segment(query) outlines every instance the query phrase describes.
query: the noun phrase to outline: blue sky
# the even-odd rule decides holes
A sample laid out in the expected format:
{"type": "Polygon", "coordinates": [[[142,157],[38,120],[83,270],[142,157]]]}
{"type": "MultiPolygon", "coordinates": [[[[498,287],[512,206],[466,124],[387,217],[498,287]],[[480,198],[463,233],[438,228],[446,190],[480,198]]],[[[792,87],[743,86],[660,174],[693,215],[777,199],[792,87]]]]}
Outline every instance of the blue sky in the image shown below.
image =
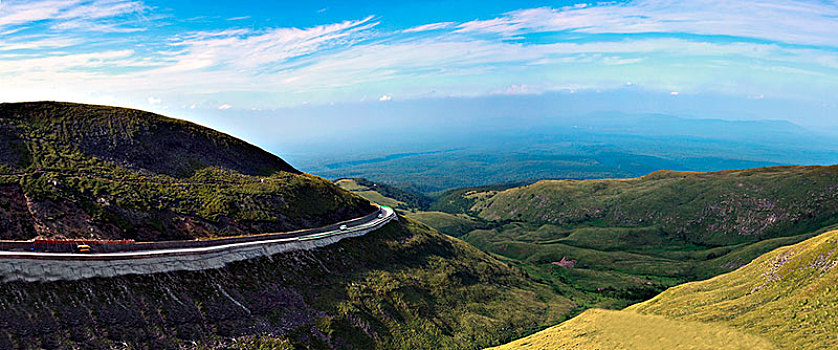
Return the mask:
{"type": "MultiPolygon", "coordinates": [[[[837,128],[838,92],[838,3],[834,1],[682,1],[646,0],[597,3],[581,1],[304,1],[6,0],[0,1],[0,101],[62,100],[136,107],[210,124],[252,112],[297,110],[310,106],[337,106],[325,113],[338,118],[343,105],[371,105],[421,100],[562,95],[585,94],[584,103],[591,103],[590,95],[602,93],[601,110],[673,111],[699,118],[709,112],[711,117],[785,119],[814,128],[837,128]]],[[[280,123],[239,128],[243,134],[281,127],[280,123]]]]}

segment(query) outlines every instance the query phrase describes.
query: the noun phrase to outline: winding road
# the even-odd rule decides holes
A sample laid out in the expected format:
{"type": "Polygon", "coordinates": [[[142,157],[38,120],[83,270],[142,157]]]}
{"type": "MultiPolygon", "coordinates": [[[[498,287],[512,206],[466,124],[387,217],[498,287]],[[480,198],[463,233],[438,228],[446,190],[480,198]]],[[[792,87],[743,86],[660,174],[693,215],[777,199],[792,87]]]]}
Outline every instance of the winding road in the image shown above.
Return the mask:
{"type": "MultiPolygon", "coordinates": [[[[344,238],[361,236],[378,228],[397,218],[395,211],[391,208],[379,205],[379,210],[375,213],[356,219],[319,228],[307,229],[292,232],[198,241],[161,242],[161,244],[172,245],[177,247],[162,249],[144,249],[137,251],[83,254],[79,253],[59,253],[16,251],[0,251],[0,275],[4,282],[15,281],[40,281],[73,280],[95,277],[109,277],[132,274],[144,274],[187,270],[192,271],[224,267],[227,263],[299,250],[308,250],[332,244],[344,238]]],[[[153,245],[159,243],[147,243],[153,245]]]]}

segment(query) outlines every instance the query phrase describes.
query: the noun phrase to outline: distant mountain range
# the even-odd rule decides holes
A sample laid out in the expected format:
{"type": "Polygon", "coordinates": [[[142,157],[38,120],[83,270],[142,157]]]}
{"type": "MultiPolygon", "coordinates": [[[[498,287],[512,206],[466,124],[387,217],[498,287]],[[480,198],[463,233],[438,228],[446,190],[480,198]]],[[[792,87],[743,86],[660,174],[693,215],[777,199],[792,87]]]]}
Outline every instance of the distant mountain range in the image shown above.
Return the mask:
{"type": "Polygon", "coordinates": [[[496,129],[497,121],[487,121],[486,125],[476,124],[464,130],[441,130],[438,134],[430,133],[404,134],[398,146],[370,148],[395,150],[399,147],[410,151],[363,156],[339,154],[315,156],[299,163],[304,170],[329,178],[360,177],[383,183],[432,193],[451,188],[505,183],[528,182],[544,179],[573,179],[637,177],[660,169],[676,170],[709,171],[779,165],[828,164],[838,163],[838,140],[805,129],[786,121],[735,121],[712,119],[690,119],[658,114],[623,114],[614,112],[590,114],[585,116],[522,121],[519,125],[496,129]],[[435,149],[420,145],[426,143],[426,138],[433,138],[435,149]]]}

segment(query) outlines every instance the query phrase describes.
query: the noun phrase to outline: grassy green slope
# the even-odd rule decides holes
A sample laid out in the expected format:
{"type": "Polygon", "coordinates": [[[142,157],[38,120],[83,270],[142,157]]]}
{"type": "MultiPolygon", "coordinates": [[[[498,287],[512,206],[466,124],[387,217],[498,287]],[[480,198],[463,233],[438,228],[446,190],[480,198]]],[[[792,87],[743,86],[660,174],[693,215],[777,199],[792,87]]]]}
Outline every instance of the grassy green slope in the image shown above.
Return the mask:
{"type": "MultiPolygon", "coordinates": [[[[472,198],[473,205],[469,209],[482,218],[499,221],[507,220],[566,225],[586,225],[598,227],[647,227],[657,229],[663,237],[706,246],[725,245],[755,241],[770,237],[808,232],[838,222],[838,166],[826,167],[779,167],[703,173],[660,171],[637,179],[619,180],[547,181],[497,192],[490,191],[463,197],[472,198]]],[[[655,243],[659,246],[668,242],[664,241],[655,243]]]]}
{"type": "Polygon", "coordinates": [[[735,271],[703,281],[688,283],[671,288],[652,299],[620,311],[591,310],[550,329],[505,345],[502,349],[560,349],[572,344],[579,349],[620,348],[653,348],[656,340],[698,348],[768,348],[774,346],[785,349],[829,349],[838,347],[838,288],[838,231],[830,231],[794,245],[779,248],[765,254],[735,271]]]}
{"type": "Polygon", "coordinates": [[[335,184],[341,188],[356,194],[370,201],[402,210],[409,208],[407,203],[394,198],[387,197],[380,192],[373,188],[361,185],[354,179],[340,179],[335,181],[335,184]]]}
{"type": "Polygon", "coordinates": [[[376,203],[389,206],[411,218],[417,220],[451,236],[458,237],[473,230],[489,226],[485,221],[465,214],[454,214],[438,211],[427,211],[433,200],[424,195],[403,190],[383,184],[379,184],[363,179],[336,179],[335,184],[344,189],[376,203]]]}
{"type": "Polygon", "coordinates": [[[409,211],[426,210],[433,200],[422,194],[401,189],[396,187],[381,183],[377,183],[361,178],[345,178],[336,180],[335,184],[348,191],[350,191],[370,200],[378,203],[387,205],[400,210],[409,211]]]}
{"type": "Polygon", "coordinates": [[[689,283],[672,288],[648,301],[628,308],[633,312],[662,315],[668,318],[725,324],[753,334],[764,336],[784,348],[802,349],[806,348],[815,349],[834,348],[838,346],[838,288],[838,269],[838,231],[831,231],[794,245],[773,250],[736,271],[704,281],[689,283]]]}
{"type": "Polygon", "coordinates": [[[631,312],[599,309],[591,309],[568,321],[535,334],[492,349],[499,350],[557,350],[561,349],[590,350],[602,349],[623,350],[693,349],[698,350],[754,350],[777,349],[771,342],[763,338],[723,326],[703,323],[673,320],[659,316],[643,315],[631,312]]]}
{"type": "Polygon", "coordinates": [[[453,214],[436,211],[416,211],[418,212],[406,214],[411,218],[424,223],[442,232],[455,237],[459,237],[476,229],[484,228],[489,225],[482,220],[463,214],[453,214]]]}
{"type": "Polygon", "coordinates": [[[243,141],[191,123],[131,109],[52,102],[0,104],[0,203],[0,239],[29,239],[35,237],[106,238],[127,238],[141,240],[184,239],[280,231],[319,226],[367,214],[373,209],[364,199],[341,190],[325,180],[299,172],[277,157],[243,141]]]}
{"type": "Polygon", "coordinates": [[[192,123],[138,110],[114,107],[54,102],[32,102],[28,103],[0,103],[0,117],[3,121],[0,134],[7,143],[15,144],[19,152],[17,165],[5,156],[0,162],[12,167],[23,165],[39,167],[52,167],[71,164],[78,159],[62,157],[85,155],[108,161],[129,168],[180,177],[189,176],[197,170],[209,167],[230,169],[246,175],[269,175],[277,171],[298,172],[281,159],[250,144],[222,133],[192,123]]]}
{"type": "MultiPolygon", "coordinates": [[[[409,216],[448,234],[460,237],[475,246],[524,269],[532,278],[552,285],[555,290],[573,299],[580,311],[590,307],[619,308],[648,299],[669,287],[689,281],[703,279],[730,271],[775,248],[799,242],[820,233],[836,220],[836,194],[838,167],[782,167],[709,173],[657,172],[643,178],[623,180],[549,181],[519,187],[493,186],[450,190],[430,206],[433,211],[409,212],[409,216]],[[577,261],[572,268],[554,265],[564,258],[577,261]],[[561,220],[545,220],[548,213],[561,213],[561,220]],[[723,235],[715,231],[733,230],[723,235]]],[[[356,186],[355,190],[374,191],[374,188],[356,186]]]]}
{"type": "MultiPolygon", "coordinates": [[[[583,309],[589,307],[619,308],[648,299],[667,288],[685,282],[704,279],[730,271],[777,247],[796,243],[823,232],[838,221],[838,166],[828,167],[783,167],[704,173],[660,171],[641,178],[621,180],[548,181],[518,187],[487,187],[452,190],[442,195],[431,207],[455,215],[470,215],[484,225],[461,235],[462,239],[481,249],[520,266],[534,278],[550,284],[570,297],[583,309]],[[554,265],[563,259],[577,261],[572,268],[554,265]]],[[[428,224],[442,226],[430,220],[428,224]]]]}

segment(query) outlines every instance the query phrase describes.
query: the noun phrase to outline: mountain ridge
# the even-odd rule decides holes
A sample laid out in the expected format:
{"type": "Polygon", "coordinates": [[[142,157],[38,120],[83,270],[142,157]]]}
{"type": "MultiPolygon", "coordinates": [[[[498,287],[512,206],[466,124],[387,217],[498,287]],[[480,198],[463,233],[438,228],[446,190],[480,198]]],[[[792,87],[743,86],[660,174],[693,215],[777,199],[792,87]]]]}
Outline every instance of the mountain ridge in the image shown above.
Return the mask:
{"type": "MultiPolygon", "coordinates": [[[[179,177],[188,177],[199,167],[217,167],[235,170],[246,175],[269,175],[275,171],[300,172],[278,157],[244,141],[194,123],[138,110],[98,105],[85,105],[63,102],[42,101],[44,102],[0,103],[0,116],[6,120],[2,131],[7,143],[16,143],[29,141],[63,143],[89,155],[127,167],[179,177]]],[[[0,158],[0,163],[9,163],[9,159],[0,158]]]]}
{"type": "MultiPolygon", "coordinates": [[[[469,211],[484,219],[522,221],[544,224],[577,224],[589,222],[595,225],[605,225],[635,227],[660,225],[664,231],[690,242],[708,246],[748,241],[749,237],[782,234],[784,225],[802,225],[808,228],[806,222],[815,218],[827,219],[836,217],[835,209],[838,205],[838,166],[780,166],[774,167],[704,172],[657,171],[642,177],[626,179],[576,180],[543,180],[529,185],[497,191],[485,191],[480,195],[465,196],[454,193],[454,197],[443,197],[439,201],[466,201],[469,211]],[[738,209],[726,214],[727,206],[738,209]]],[[[817,228],[829,225],[817,223],[817,228]]]]}
{"type": "Polygon", "coordinates": [[[65,238],[110,239],[132,239],[140,241],[178,240],[288,231],[322,226],[372,213],[374,209],[366,200],[341,190],[325,180],[296,170],[280,158],[244,141],[193,123],[133,109],[59,102],[0,103],[0,140],[5,151],[0,153],[0,193],[5,194],[0,203],[0,239],[65,238]]]}

